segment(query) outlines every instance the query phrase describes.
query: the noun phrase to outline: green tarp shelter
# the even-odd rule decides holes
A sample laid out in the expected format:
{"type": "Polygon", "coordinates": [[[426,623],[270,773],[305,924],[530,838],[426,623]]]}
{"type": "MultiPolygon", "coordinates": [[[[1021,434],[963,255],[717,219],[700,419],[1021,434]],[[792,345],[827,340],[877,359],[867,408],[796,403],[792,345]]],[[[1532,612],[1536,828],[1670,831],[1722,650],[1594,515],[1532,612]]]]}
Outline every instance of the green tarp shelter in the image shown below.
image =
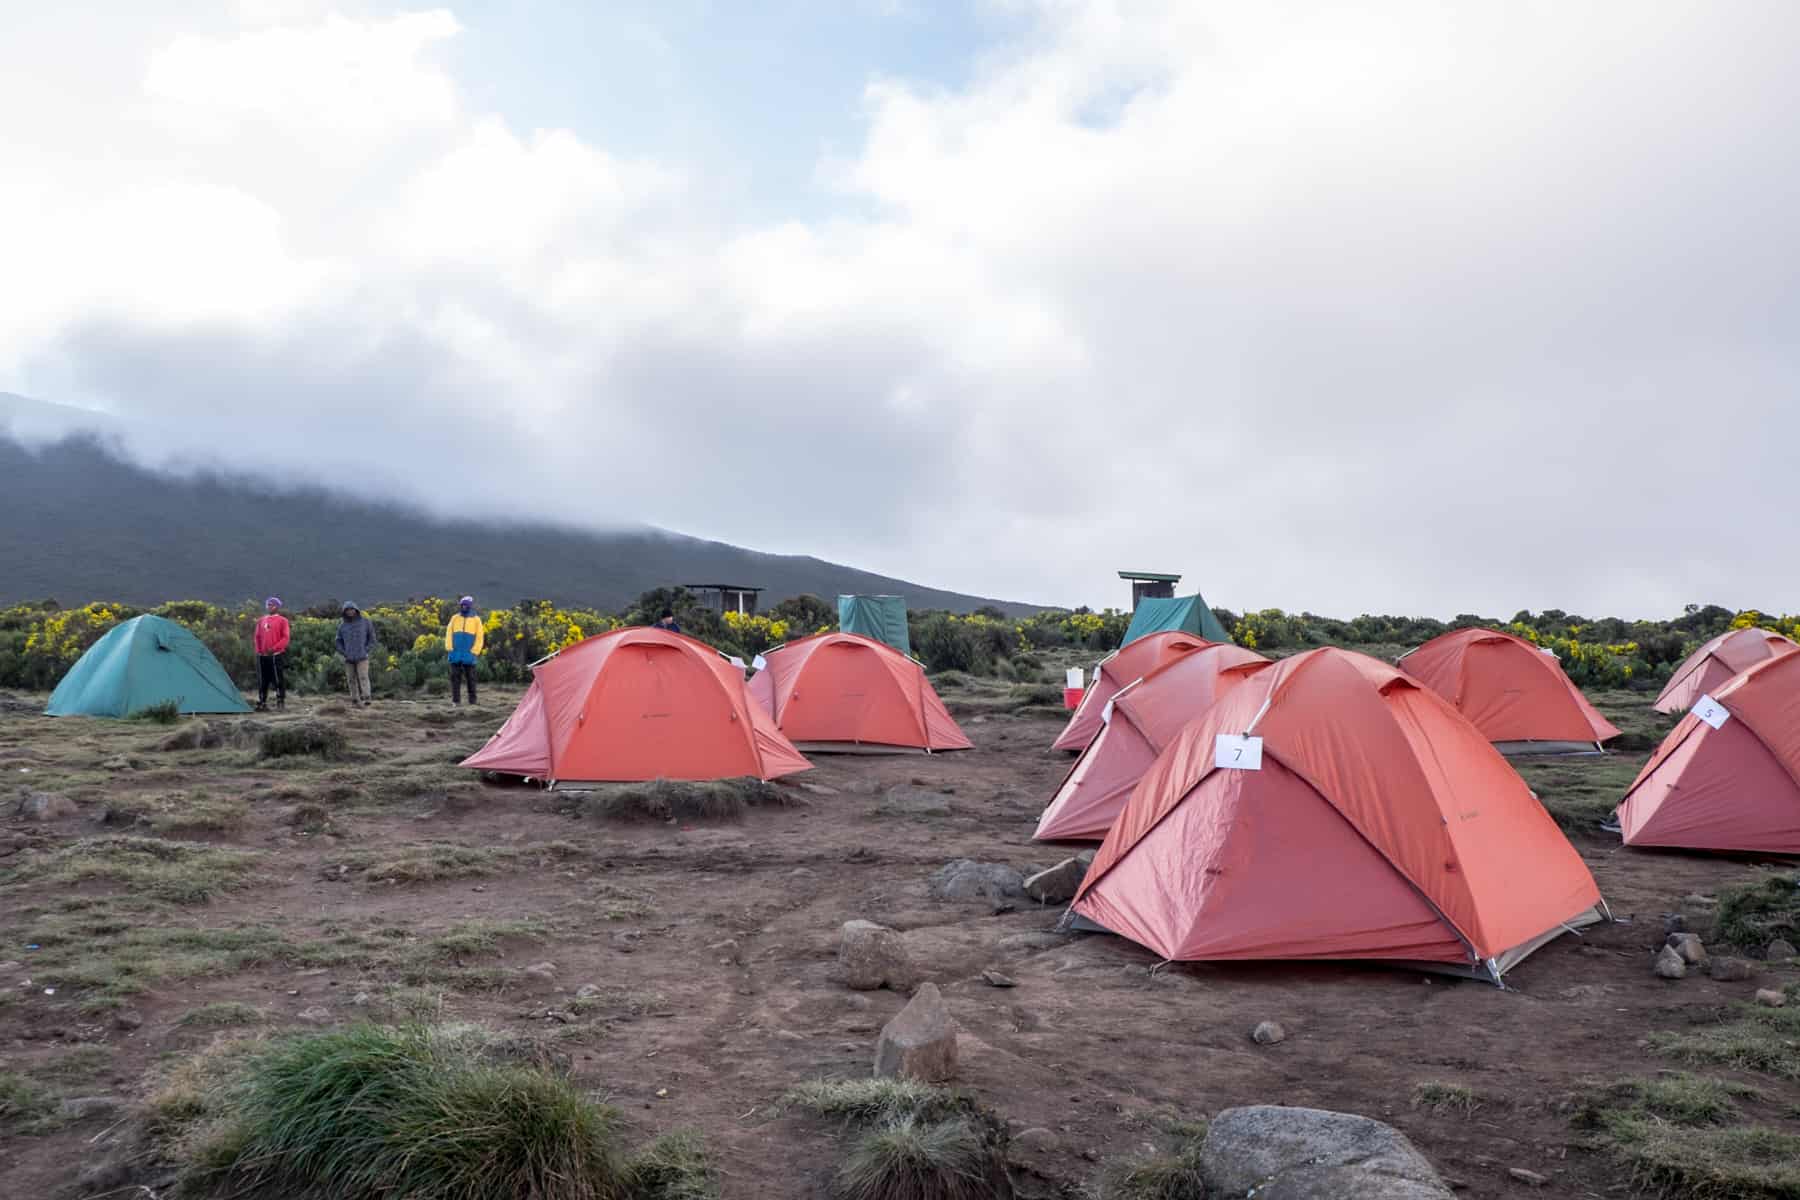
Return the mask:
{"type": "Polygon", "coordinates": [[[862,635],[883,642],[906,655],[911,654],[905,602],[903,597],[890,595],[839,595],[838,602],[840,631],[862,635]]]}
{"type": "Polygon", "coordinates": [[[53,692],[45,712],[52,716],[79,715],[121,718],[173,699],[182,713],[235,713],[252,711],[211,651],[185,627],[159,616],[141,615],[113,627],[77,661],[53,692]]]}
{"type": "Polygon", "coordinates": [[[1216,642],[1231,642],[1231,636],[1197,592],[1191,596],[1140,599],[1122,644],[1127,644],[1147,634],[1168,631],[1186,632],[1216,642]]]}

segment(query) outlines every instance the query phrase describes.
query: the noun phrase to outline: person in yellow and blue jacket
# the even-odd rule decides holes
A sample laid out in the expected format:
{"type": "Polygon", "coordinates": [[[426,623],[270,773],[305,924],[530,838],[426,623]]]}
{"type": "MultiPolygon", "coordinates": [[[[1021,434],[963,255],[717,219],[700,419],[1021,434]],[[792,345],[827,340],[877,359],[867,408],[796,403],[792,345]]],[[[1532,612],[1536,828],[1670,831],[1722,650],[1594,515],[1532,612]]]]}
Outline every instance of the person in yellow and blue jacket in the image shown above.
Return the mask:
{"type": "Polygon", "coordinates": [[[445,646],[448,656],[453,704],[460,705],[462,686],[466,679],[470,705],[475,705],[477,701],[476,664],[485,647],[485,632],[481,618],[474,613],[473,597],[463,596],[459,602],[459,612],[449,620],[445,636],[445,646]]]}

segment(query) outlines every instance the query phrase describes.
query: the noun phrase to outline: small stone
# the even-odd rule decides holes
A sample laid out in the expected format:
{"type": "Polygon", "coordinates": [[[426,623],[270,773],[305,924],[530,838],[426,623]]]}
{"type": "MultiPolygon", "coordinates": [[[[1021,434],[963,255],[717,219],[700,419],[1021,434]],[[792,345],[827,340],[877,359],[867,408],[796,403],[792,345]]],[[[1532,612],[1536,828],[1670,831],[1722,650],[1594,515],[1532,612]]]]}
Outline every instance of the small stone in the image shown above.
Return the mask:
{"type": "Polygon", "coordinates": [[[124,755],[117,755],[104,760],[99,764],[102,769],[117,771],[131,769],[132,764],[124,755]]]}
{"type": "Polygon", "coordinates": [[[1664,921],[1665,933],[1673,933],[1686,931],[1685,916],[1679,913],[1664,914],[1664,921]]]}
{"type": "Polygon", "coordinates": [[[352,1005],[361,1007],[369,1005],[372,1001],[370,993],[364,991],[360,991],[354,994],[351,1000],[352,1005]]]}
{"type": "Polygon", "coordinates": [[[1027,896],[1044,904],[1063,904],[1073,899],[1087,871],[1087,864],[1080,858],[1070,857],[1043,871],[1036,873],[1025,880],[1023,885],[1027,896]]]}
{"type": "Polygon", "coordinates": [[[1756,1004],[1766,1007],[1777,1008],[1786,1006],[1786,996],[1784,992],[1774,989],[1764,988],[1756,990],[1754,998],[1756,1004]]]}
{"type": "Polygon", "coordinates": [[[320,1006],[314,1006],[303,1010],[296,1015],[298,1019],[305,1022],[315,1024],[323,1024],[331,1022],[332,1014],[328,1009],[320,1006]]]}
{"type": "Polygon", "coordinates": [[[132,1009],[122,1009],[114,1014],[112,1022],[115,1029],[128,1032],[140,1028],[144,1022],[143,1016],[132,1009]]]}
{"type": "Polygon", "coordinates": [[[1736,982],[1750,979],[1754,973],[1752,966],[1747,960],[1734,957],[1721,957],[1710,960],[1709,973],[1712,979],[1723,982],[1736,982]]]}
{"type": "Polygon", "coordinates": [[[1682,898],[1683,903],[1692,906],[1712,906],[1717,904],[1717,898],[1695,893],[1689,893],[1682,898]]]}
{"type": "Polygon", "coordinates": [[[556,967],[552,962],[544,961],[525,967],[522,972],[524,975],[541,980],[549,981],[554,979],[556,972],[556,967]]]}
{"type": "Polygon", "coordinates": [[[906,1006],[882,1028],[877,1047],[873,1074],[878,1077],[896,1077],[936,1083],[948,1081],[955,1077],[957,1065],[957,1038],[955,1026],[935,984],[923,983],[906,1006]]]}
{"type": "Polygon", "coordinates": [[[1256,1043],[1264,1045],[1273,1045],[1285,1040],[1286,1032],[1282,1025],[1273,1021],[1262,1021],[1253,1030],[1251,1036],[1256,1043]]]}
{"type": "Polygon", "coordinates": [[[1705,966],[1708,958],[1704,945],[1697,935],[1690,933],[1671,933],[1665,943],[1679,954],[1685,964],[1705,966]]]}
{"type": "Polygon", "coordinates": [[[741,946],[735,939],[726,939],[709,945],[709,950],[720,955],[723,962],[734,964],[741,964],[743,960],[741,946]]]}
{"type": "Polygon", "coordinates": [[[1057,1140],[1055,1134],[1049,1128],[1040,1126],[1022,1130],[1011,1138],[1012,1145],[1044,1150],[1054,1149],[1057,1140]]]}
{"type": "Polygon", "coordinates": [[[1661,978],[1675,980],[1683,978],[1686,973],[1686,965],[1680,954],[1672,946],[1665,946],[1656,957],[1653,966],[1654,973],[1661,978]]]}
{"type": "Polygon", "coordinates": [[[69,1097],[60,1102],[57,1113],[63,1117],[73,1119],[83,1119],[93,1116],[105,1116],[114,1114],[123,1108],[123,1101],[116,1097],[108,1096],[69,1097]]]}
{"type": "Polygon", "coordinates": [[[602,993],[602,989],[597,985],[590,983],[582,985],[577,989],[576,996],[577,1000],[590,1000],[598,998],[602,993]]]}
{"type": "Polygon", "coordinates": [[[1537,1172],[1523,1168],[1515,1167],[1507,1169],[1509,1177],[1533,1187],[1541,1187],[1547,1185],[1550,1181],[1549,1177],[1537,1172]]]}
{"type": "Polygon", "coordinates": [[[841,927],[838,962],[845,985],[856,990],[871,990],[885,986],[900,991],[909,990],[916,978],[916,972],[899,933],[889,928],[869,921],[851,920],[841,927]]]}
{"type": "Polygon", "coordinates": [[[612,934],[612,939],[615,949],[622,953],[629,953],[633,952],[638,942],[645,936],[641,930],[629,929],[618,931],[612,934]]]}
{"type": "Polygon", "coordinates": [[[1794,958],[1800,954],[1792,943],[1782,938],[1777,938],[1769,943],[1766,953],[1768,959],[1774,961],[1782,961],[1794,958]]]}
{"type": "Polygon", "coordinates": [[[1001,988],[1012,988],[1017,986],[1016,981],[1010,977],[1000,972],[992,970],[984,970],[981,976],[984,981],[992,987],[1001,988]]]}

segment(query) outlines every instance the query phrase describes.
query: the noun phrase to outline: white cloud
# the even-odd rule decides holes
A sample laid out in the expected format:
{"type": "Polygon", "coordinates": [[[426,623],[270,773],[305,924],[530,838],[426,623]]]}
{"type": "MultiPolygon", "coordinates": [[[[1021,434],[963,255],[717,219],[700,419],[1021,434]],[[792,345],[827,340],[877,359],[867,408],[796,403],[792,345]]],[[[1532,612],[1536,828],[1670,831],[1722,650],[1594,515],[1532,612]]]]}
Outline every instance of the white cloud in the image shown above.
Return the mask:
{"type": "Polygon", "coordinates": [[[565,129],[526,129],[469,99],[442,50],[467,34],[449,11],[365,16],[259,7],[232,21],[130,30],[142,69],[126,85],[6,74],[53,47],[0,48],[1,139],[22,148],[0,166],[0,252],[15,280],[0,296],[0,386],[141,413],[175,434],[156,453],[192,455],[222,437],[234,465],[355,482],[366,490],[538,516],[641,519],[761,547],[820,554],[963,590],[1069,602],[1120,602],[1117,565],[1183,570],[1220,605],[1436,611],[1541,607],[1664,613],[1689,600],[1774,604],[1796,577],[1769,549],[1795,496],[1784,453],[1799,432],[1793,304],[1800,236],[1781,200],[1800,178],[1800,153],[1782,125],[1800,90],[1783,57],[1800,17],[1784,4],[1448,5],[1190,4],[1182,0],[1044,0],[1022,38],[991,50],[965,88],[871,79],[864,145],[819,169],[845,202],[837,216],[760,225],[723,221],[716,163],[626,159],[565,129]],[[60,139],[17,114],[36,101],[68,115],[60,139]],[[245,444],[273,404],[292,415],[282,438],[245,444]]]}

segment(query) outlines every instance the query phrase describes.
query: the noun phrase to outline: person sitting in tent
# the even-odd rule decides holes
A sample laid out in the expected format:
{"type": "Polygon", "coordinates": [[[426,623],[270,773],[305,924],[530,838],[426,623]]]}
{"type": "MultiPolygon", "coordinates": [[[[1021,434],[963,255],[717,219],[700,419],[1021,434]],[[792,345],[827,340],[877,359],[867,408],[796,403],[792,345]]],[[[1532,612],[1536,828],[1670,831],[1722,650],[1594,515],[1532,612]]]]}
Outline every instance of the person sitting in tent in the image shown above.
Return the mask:
{"type": "Polygon", "coordinates": [[[279,597],[271,596],[265,600],[266,615],[258,620],[254,628],[253,643],[258,669],[259,697],[255,711],[266,712],[269,691],[272,683],[277,694],[276,707],[285,710],[285,653],[289,646],[291,633],[289,622],[281,612],[282,603],[279,597]]]}
{"type": "Polygon", "coordinates": [[[483,622],[474,612],[474,598],[466,595],[460,598],[458,613],[451,617],[446,630],[445,643],[448,658],[453,704],[460,705],[462,686],[466,679],[469,702],[473,707],[477,702],[476,663],[484,650],[485,638],[483,622]]]}
{"type": "Polygon", "coordinates": [[[346,602],[342,608],[342,619],[336,634],[336,647],[345,663],[349,693],[353,703],[367,705],[372,702],[369,660],[377,645],[376,633],[371,621],[354,603],[346,602]]]}
{"type": "Polygon", "coordinates": [[[653,627],[672,633],[680,633],[681,631],[671,608],[665,607],[661,611],[653,627]]]}

